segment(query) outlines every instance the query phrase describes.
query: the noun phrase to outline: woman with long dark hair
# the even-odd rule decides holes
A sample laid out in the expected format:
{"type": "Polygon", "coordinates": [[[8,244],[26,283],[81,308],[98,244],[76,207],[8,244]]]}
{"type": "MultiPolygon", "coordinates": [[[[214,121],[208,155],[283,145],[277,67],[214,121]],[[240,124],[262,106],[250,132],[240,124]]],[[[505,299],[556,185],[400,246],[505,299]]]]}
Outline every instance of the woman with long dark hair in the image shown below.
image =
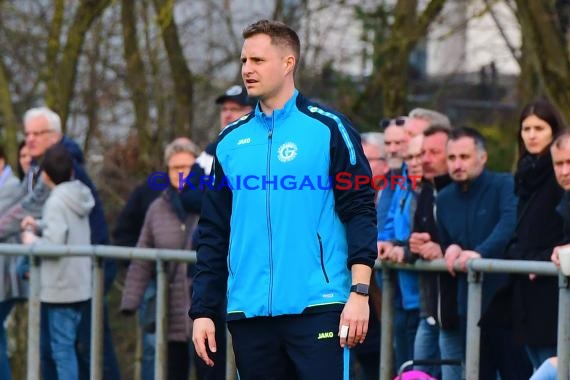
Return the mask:
{"type": "MultiPolygon", "coordinates": [[[[521,112],[518,136],[519,156],[515,179],[515,192],[519,199],[517,213],[518,220],[513,243],[507,253],[507,258],[519,260],[531,260],[550,261],[552,249],[563,241],[563,221],[555,209],[562,197],[563,193],[555,178],[550,150],[551,143],[563,129],[562,121],[556,108],[549,102],[542,100],[527,104],[521,112]]],[[[558,298],[557,278],[545,276],[525,275],[512,276],[512,314],[513,330],[516,340],[524,345],[528,356],[534,368],[538,368],[543,361],[556,354],[557,332],[558,298]]]]}

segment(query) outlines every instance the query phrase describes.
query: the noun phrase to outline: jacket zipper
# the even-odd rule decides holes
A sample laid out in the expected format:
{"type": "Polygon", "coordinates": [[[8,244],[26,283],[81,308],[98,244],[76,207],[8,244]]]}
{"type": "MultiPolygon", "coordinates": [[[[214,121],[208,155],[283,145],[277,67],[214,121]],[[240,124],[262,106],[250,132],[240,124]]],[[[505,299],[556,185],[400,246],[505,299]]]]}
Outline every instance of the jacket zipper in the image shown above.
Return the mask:
{"type": "MultiPolygon", "coordinates": [[[[269,281],[268,304],[268,313],[270,317],[272,314],[272,301],[273,279],[273,270],[272,247],[272,230],[271,225],[270,202],[270,192],[271,186],[268,186],[266,192],[266,200],[267,220],[268,232],[269,254],[269,281]]],[[[271,178],[270,175],[270,168],[272,144],[272,138],[274,126],[274,111],[272,117],[271,124],[269,128],[268,135],[268,142],[267,165],[266,172],[267,178],[271,178]]]]}
{"type": "Polygon", "coordinates": [[[322,240],[319,234],[317,232],[318,242],[319,240],[320,258],[321,266],[323,274],[327,283],[329,283],[329,280],[324,263],[324,256],[322,240]]]}

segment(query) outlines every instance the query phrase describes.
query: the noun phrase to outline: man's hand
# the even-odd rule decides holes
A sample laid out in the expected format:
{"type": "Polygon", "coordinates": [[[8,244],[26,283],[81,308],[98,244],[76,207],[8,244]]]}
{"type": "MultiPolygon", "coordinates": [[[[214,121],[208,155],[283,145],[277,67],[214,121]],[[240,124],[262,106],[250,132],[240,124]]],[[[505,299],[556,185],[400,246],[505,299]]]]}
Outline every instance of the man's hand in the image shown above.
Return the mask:
{"type": "Polygon", "coordinates": [[[35,242],[38,238],[34,233],[26,230],[27,231],[22,232],[21,236],[22,244],[27,245],[29,245],[35,242]]]}
{"type": "Polygon", "coordinates": [[[400,246],[395,246],[388,252],[387,259],[396,263],[403,263],[404,259],[404,248],[400,246]]]}
{"type": "Polygon", "coordinates": [[[216,352],[215,329],[214,322],[209,318],[196,318],[193,323],[193,334],[192,338],[197,355],[209,366],[213,368],[214,363],[208,355],[206,347],[206,341],[211,352],[216,352]]]}
{"type": "Polygon", "coordinates": [[[420,247],[419,251],[419,255],[425,260],[434,260],[436,259],[443,258],[443,254],[440,245],[434,242],[430,241],[426,242],[420,247]]]}
{"type": "Polygon", "coordinates": [[[31,216],[25,216],[22,220],[20,226],[22,230],[26,230],[33,231],[37,228],[37,223],[35,219],[31,216]]]}
{"type": "Polygon", "coordinates": [[[388,255],[390,251],[393,247],[393,244],[387,241],[379,241],[377,242],[378,254],[378,259],[383,260],[384,260],[388,259],[388,255]]]}
{"type": "Polygon", "coordinates": [[[459,257],[462,251],[461,247],[455,244],[451,244],[446,250],[445,255],[445,259],[448,270],[454,277],[455,275],[454,266],[456,261],[459,257]]]}
{"type": "Polygon", "coordinates": [[[341,314],[339,325],[340,346],[344,348],[347,343],[349,348],[353,348],[358,343],[363,343],[367,334],[370,311],[369,308],[368,297],[351,292],[348,300],[341,314]],[[348,327],[348,336],[343,336],[343,335],[348,327]]]}
{"type": "Polygon", "coordinates": [[[411,234],[409,239],[410,251],[415,254],[419,254],[420,252],[421,246],[425,244],[431,240],[431,237],[429,233],[421,233],[415,232],[411,234]]]}
{"type": "Polygon", "coordinates": [[[467,263],[469,260],[481,258],[481,254],[475,251],[471,250],[466,250],[462,251],[458,260],[461,267],[464,271],[467,271],[467,263]]]}
{"type": "Polygon", "coordinates": [[[565,245],[559,246],[558,246],[553,249],[553,252],[551,256],[551,261],[558,267],[560,267],[560,251],[566,249],[570,248],[570,244],[565,245]]]}

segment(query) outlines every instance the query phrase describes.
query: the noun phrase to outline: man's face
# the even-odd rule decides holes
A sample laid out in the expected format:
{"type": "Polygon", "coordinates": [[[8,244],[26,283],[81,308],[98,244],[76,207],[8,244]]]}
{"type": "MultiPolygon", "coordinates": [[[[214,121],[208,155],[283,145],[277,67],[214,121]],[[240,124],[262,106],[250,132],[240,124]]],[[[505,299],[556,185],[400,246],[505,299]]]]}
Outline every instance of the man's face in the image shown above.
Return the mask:
{"type": "Polygon", "coordinates": [[[408,175],[413,176],[417,176],[421,177],[423,173],[422,166],[422,149],[423,135],[418,135],[411,139],[408,144],[408,148],[404,158],[406,164],[408,169],[408,175]]]}
{"type": "Polygon", "coordinates": [[[406,132],[410,139],[411,138],[412,138],[423,133],[424,130],[429,126],[429,122],[425,120],[417,118],[409,118],[406,123],[404,127],[406,132]]]}
{"type": "Polygon", "coordinates": [[[27,147],[32,158],[36,159],[42,156],[48,148],[57,142],[58,136],[50,127],[46,118],[42,116],[38,116],[28,120],[24,126],[26,146],[27,147]]]}
{"type": "Polygon", "coordinates": [[[552,159],[556,178],[560,186],[566,191],[570,191],[570,141],[566,141],[562,143],[562,147],[558,148],[553,145],[551,149],[552,159]]]}
{"type": "Polygon", "coordinates": [[[239,103],[232,100],[227,100],[222,103],[220,111],[220,129],[222,129],[229,124],[250,112],[251,112],[252,108],[251,106],[244,106],[239,103]]]}
{"type": "Polygon", "coordinates": [[[386,158],[382,156],[380,148],[373,144],[369,144],[363,141],[362,145],[364,153],[370,165],[373,177],[380,176],[384,176],[388,172],[389,168],[386,161],[386,158]]]}
{"type": "Polygon", "coordinates": [[[385,149],[389,167],[392,169],[396,169],[400,167],[402,163],[403,156],[406,151],[407,147],[407,142],[408,138],[406,134],[405,130],[402,126],[391,125],[386,128],[384,132],[385,149]]]}
{"type": "Polygon", "coordinates": [[[246,88],[250,97],[258,97],[262,99],[270,98],[278,94],[283,87],[286,75],[294,69],[289,58],[293,55],[284,47],[273,45],[269,36],[265,34],[256,34],[246,39],[243,45],[241,54],[242,70],[242,77],[246,88]]]}
{"type": "Polygon", "coordinates": [[[444,132],[439,132],[428,136],[424,137],[422,149],[422,160],[423,174],[426,179],[431,180],[436,177],[448,173],[447,163],[446,148],[448,137],[444,132]]]}
{"type": "Polygon", "coordinates": [[[453,181],[458,182],[465,182],[470,181],[478,177],[482,172],[487,160],[487,154],[484,152],[478,151],[474,140],[469,137],[463,137],[454,141],[450,140],[447,144],[447,162],[449,173],[453,181]]]}

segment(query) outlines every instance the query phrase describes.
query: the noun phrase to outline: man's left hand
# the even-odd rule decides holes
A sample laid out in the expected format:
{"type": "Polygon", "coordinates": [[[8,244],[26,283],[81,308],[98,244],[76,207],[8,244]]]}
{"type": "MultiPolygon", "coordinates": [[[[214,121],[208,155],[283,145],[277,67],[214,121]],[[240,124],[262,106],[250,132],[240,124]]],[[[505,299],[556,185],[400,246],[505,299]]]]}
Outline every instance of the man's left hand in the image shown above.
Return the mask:
{"type": "Polygon", "coordinates": [[[389,260],[396,263],[403,263],[405,254],[404,249],[403,247],[399,246],[395,246],[389,251],[388,256],[388,260],[389,260]]]}
{"type": "Polygon", "coordinates": [[[469,260],[481,258],[481,254],[475,251],[471,250],[463,250],[460,255],[458,261],[462,270],[467,271],[467,263],[469,260]]]}
{"type": "Polygon", "coordinates": [[[346,344],[349,348],[353,348],[356,344],[364,342],[367,332],[370,312],[369,308],[368,297],[351,292],[348,300],[341,314],[339,326],[340,346],[344,348],[346,344]],[[347,330],[344,326],[348,326],[348,336],[342,336],[343,330],[347,330]]]}

